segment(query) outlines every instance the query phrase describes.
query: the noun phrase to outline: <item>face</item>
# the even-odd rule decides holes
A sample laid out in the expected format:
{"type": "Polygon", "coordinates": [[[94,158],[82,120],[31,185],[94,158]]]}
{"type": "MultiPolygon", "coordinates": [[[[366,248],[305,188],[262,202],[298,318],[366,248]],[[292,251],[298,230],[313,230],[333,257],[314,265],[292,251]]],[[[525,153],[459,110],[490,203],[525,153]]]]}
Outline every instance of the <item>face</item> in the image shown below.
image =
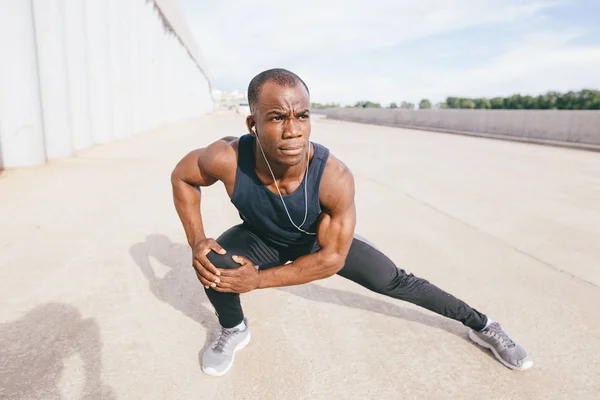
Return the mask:
{"type": "Polygon", "coordinates": [[[265,82],[261,88],[256,106],[252,115],[247,117],[247,126],[252,135],[257,136],[268,159],[281,165],[292,166],[304,162],[306,158],[306,151],[309,151],[309,139],[311,131],[310,117],[309,113],[310,105],[309,95],[305,87],[300,83],[293,87],[281,86],[272,82],[265,82]],[[254,127],[257,133],[252,132],[254,127]]]}

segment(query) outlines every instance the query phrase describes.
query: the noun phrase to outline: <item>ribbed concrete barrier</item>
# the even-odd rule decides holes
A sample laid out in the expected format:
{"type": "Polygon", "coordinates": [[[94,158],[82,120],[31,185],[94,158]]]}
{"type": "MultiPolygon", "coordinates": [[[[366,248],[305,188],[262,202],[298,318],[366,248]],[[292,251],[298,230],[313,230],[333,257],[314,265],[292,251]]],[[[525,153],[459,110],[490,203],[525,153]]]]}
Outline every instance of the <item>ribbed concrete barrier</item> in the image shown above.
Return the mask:
{"type": "Polygon", "coordinates": [[[327,118],[357,122],[437,131],[549,144],[565,145],[600,150],[600,111],[592,110],[470,110],[460,109],[426,110],[382,109],[340,108],[324,110],[327,118]]]}
{"type": "Polygon", "coordinates": [[[0,169],[39,165],[53,159],[73,156],[79,151],[97,144],[103,144],[203,114],[213,109],[210,80],[201,52],[182,15],[177,0],[2,0],[0,4],[0,169]]]}

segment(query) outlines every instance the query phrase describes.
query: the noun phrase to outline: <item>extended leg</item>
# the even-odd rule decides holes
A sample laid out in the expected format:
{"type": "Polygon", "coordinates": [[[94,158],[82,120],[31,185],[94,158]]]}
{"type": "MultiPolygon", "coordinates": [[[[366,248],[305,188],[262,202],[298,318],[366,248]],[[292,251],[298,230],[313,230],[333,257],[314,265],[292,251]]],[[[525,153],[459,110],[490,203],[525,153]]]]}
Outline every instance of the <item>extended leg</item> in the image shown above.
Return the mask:
{"type": "Polygon", "coordinates": [[[345,265],[338,274],[376,292],[415,304],[449,318],[456,320],[473,329],[480,330],[485,327],[487,320],[486,316],[459,299],[447,293],[426,280],[407,273],[398,267],[384,254],[366,242],[355,238],[350,249],[345,265]]]}
{"type": "Polygon", "coordinates": [[[512,340],[497,322],[490,321],[486,316],[459,299],[447,293],[423,279],[407,273],[403,270],[398,268],[389,258],[366,242],[355,238],[348,255],[345,266],[340,270],[338,274],[376,292],[413,303],[444,316],[458,321],[471,328],[469,335],[472,341],[491,350],[500,362],[511,369],[522,370],[530,368],[533,364],[526,351],[512,340]]]}

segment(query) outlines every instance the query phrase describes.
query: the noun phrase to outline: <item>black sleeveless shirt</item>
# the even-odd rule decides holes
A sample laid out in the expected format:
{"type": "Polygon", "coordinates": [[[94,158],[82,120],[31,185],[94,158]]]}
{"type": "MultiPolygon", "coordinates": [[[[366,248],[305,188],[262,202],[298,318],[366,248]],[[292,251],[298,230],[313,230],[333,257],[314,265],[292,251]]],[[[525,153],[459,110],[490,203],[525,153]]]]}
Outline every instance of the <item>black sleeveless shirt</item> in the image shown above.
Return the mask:
{"type": "MultiPolygon", "coordinates": [[[[247,227],[267,243],[285,249],[312,247],[316,240],[316,235],[309,235],[300,231],[291,223],[278,193],[271,192],[259,179],[254,168],[254,144],[256,140],[251,134],[245,134],[239,138],[238,160],[235,184],[231,200],[247,227]]],[[[282,196],[290,216],[296,225],[306,232],[315,233],[321,212],[319,197],[319,188],[322,174],[330,152],[327,148],[319,144],[311,142],[314,148],[314,154],[309,164],[308,172],[297,189],[293,192],[282,196]],[[305,184],[307,191],[308,212],[305,223],[301,225],[304,218],[306,208],[305,195],[305,184]]]]}

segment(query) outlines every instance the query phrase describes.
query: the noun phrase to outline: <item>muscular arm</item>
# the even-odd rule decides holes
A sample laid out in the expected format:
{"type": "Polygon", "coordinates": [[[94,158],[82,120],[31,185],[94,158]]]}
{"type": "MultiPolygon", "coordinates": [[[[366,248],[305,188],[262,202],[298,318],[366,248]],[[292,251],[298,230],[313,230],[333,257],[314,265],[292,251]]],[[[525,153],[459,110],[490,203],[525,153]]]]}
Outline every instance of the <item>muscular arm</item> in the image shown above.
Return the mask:
{"type": "Polygon", "coordinates": [[[171,180],[174,204],[178,215],[182,223],[190,246],[206,237],[200,210],[201,192],[200,187],[210,186],[220,179],[221,175],[226,172],[228,160],[232,154],[231,141],[236,138],[224,138],[204,148],[191,151],[178,162],[171,174],[171,180]]]}
{"type": "Polygon", "coordinates": [[[324,210],[317,229],[317,240],[321,249],[314,253],[300,257],[292,265],[273,267],[259,272],[259,288],[263,288],[296,285],[328,277],[338,272],[343,266],[353,239],[356,222],[356,217],[354,196],[355,192],[354,179],[349,169],[336,159],[331,159],[325,169],[321,184],[321,200],[324,210]]]}

